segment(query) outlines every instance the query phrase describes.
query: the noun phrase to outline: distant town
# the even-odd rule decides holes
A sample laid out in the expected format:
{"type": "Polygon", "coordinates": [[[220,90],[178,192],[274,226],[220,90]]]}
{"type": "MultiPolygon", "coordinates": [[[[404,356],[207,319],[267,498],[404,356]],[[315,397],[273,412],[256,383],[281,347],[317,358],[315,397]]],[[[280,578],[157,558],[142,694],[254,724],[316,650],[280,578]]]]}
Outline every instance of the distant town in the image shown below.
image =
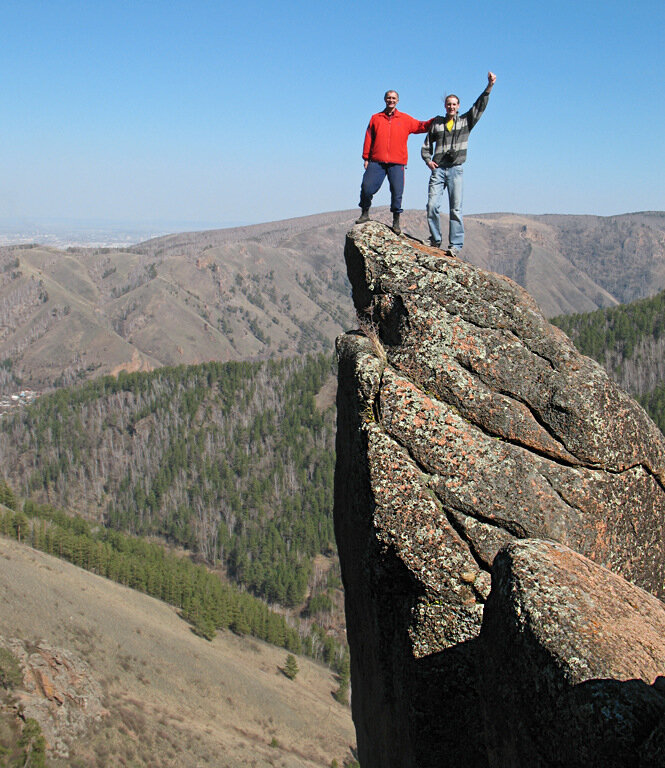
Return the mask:
{"type": "Polygon", "coordinates": [[[235,222],[186,222],[178,221],[140,222],[116,222],[85,220],[20,220],[0,219],[0,246],[8,246],[35,243],[62,249],[73,247],[99,248],[104,247],[125,247],[157,237],[184,231],[195,231],[233,226],[235,222]]]}
{"type": "Polygon", "coordinates": [[[170,233],[167,229],[139,228],[134,229],[126,228],[83,227],[60,225],[34,225],[23,225],[20,229],[0,224],[0,246],[17,245],[34,243],[63,249],[70,247],[87,247],[91,248],[108,247],[128,247],[139,242],[170,233]]]}
{"type": "Polygon", "coordinates": [[[7,395],[0,395],[0,419],[8,412],[24,406],[32,402],[40,396],[41,392],[36,391],[29,389],[23,389],[18,392],[7,395]]]}

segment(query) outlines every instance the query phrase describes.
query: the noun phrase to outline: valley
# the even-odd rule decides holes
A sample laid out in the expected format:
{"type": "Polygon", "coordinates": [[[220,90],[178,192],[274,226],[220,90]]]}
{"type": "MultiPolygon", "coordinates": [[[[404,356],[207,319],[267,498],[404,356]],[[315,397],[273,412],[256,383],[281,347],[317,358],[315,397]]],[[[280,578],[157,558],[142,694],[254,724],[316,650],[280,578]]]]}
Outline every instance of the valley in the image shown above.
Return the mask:
{"type": "MultiPolygon", "coordinates": [[[[63,521],[79,534],[107,537],[123,550],[157,545],[211,574],[237,594],[271,608],[298,638],[271,646],[248,634],[248,624],[223,618],[206,602],[168,605],[126,587],[129,583],[146,592],[136,566],[119,585],[0,535],[0,576],[6,608],[0,620],[0,643],[39,656],[41,645],[80,657],[99,687],[100,719],[84,725],[89,737],[52,765],[255,765],[306,766],[353,765],[351,710],[334,699],[345,643],[342,589],[332,523],[336,371],[332,350],[336,334],[357,326],[342,251],[345,232],[351,227],[357,211],[344,211],[242,228],[170,235],[123,248],[70,248],[63,252],[40,244],[0,247],[0,479],[46,532],[63,521]],[[297,650],[300,672],[292,682],[281,671],[288,648],[297,650]]],[[[665,336],[665,213],[648,212],[612,217],[487,214],[465,217],[469,241],[463,256],[478,266],[507,275],[531,292],[545,313],[643,404],[662,430],[665,426],[662,341],[665,336]]],[[[413,237],[427,236],[423,212],[407,211],[402,220],[413,237]]],[[[379,208],[375,216],[388,222],[390,213],[379,208]]]]}

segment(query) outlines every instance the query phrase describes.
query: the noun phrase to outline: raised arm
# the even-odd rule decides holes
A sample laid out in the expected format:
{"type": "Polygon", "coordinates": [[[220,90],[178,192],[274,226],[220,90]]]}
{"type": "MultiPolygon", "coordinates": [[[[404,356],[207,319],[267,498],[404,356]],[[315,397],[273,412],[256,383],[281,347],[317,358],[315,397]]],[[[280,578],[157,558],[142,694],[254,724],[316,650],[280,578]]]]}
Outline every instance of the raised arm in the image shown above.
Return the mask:
{"type": "Polygon", "coordinates": [[[480,118],[484,111],[487,105],[490,93],[496,81],[496,76],[493,72],[489,71],[487,77],[488,82],[485,88],[469,111],[466,115],[468,120],[469,130],[473,128],[480,118]]]}

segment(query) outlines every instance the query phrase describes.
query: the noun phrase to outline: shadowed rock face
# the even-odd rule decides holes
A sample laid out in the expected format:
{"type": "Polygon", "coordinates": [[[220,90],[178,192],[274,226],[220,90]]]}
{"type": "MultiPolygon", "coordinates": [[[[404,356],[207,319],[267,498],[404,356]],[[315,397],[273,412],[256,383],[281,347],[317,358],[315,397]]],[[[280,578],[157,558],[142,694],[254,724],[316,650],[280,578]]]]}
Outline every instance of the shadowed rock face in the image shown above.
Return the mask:
{"type": "Polygon", "coordinates": [[[528,294],[508,279],[443,256],[442,252],[393,235],[385,226],[371,223],[348,234],[345,255],[361,330],[338,338],[339,374],[335,523],[346,594],[348,631],[352,652],[353,709],[362,766],[501,766],[486,748],[483,722],[482,645],[478,637],[491,584],[490,568],[500,548],[526,538],[555,540],[659,597],[664,589],[665,440],[640,407],[612,383],[596,363],[580,355],[560,331],[547,323],[528,294]]]}

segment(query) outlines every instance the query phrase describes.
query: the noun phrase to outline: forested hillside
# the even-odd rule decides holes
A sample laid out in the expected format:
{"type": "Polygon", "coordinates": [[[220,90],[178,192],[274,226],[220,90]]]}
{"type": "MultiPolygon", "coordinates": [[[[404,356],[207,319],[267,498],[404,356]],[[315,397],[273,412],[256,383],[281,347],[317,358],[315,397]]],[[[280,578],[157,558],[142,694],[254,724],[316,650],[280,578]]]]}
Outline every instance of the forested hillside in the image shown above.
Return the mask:
{"type": "Polygon", "coordinates": [[[628,304],[584,314],[578,314],[558,317],[551,320],[568,335],[582,353],[596,359],[618,383],[638,399],[661,429],[665,432],[665,291],[653,297],[628,304]]]}
{"type": "Polygon", "coordinates": [[[326,411],[317,407],[314,396],[333,373],[333,358],[323,354],[306,358],[256,363],[214,363],[105,377],[72,389],[61,389],[0,420],[0,464],[11,487],[19,495],[72,512],[116,530],[159,537],[195,552],[208,563],[220,565],[228,577],[258,596],[288,606],[300,604],[313,586],[320,603],[336,570],[313,574],[313,557],[335,551],[331,513],[334,458],[334,411],[331,401],[326,411]]]}

